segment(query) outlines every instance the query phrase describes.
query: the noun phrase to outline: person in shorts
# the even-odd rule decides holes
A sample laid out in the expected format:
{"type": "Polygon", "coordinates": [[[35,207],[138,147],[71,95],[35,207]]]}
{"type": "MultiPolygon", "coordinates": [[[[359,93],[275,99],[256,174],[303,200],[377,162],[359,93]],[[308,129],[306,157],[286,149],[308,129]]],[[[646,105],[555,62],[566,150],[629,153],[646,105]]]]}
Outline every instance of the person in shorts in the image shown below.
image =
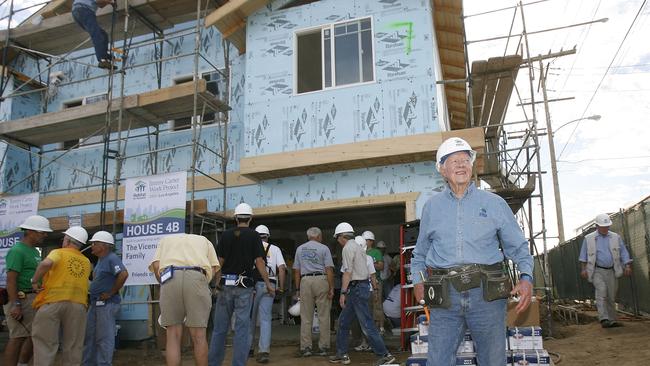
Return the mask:
{"type": "Polygon", "coordinates": [[[160,325],[166,328],[166,365],[181,365],[181,342],[183,326],[188,328],[192,340],[195,362],[199,366],[205,366],[208,362],[208,345],[206,337],[206,331],[212,303],[209,283],[220,267],[213,244],[203,236],[191,234],[174,234],[161,239],[153,259],[149,267],[161,285],[160,298],[160,306],[161,312],[160,325]]]}

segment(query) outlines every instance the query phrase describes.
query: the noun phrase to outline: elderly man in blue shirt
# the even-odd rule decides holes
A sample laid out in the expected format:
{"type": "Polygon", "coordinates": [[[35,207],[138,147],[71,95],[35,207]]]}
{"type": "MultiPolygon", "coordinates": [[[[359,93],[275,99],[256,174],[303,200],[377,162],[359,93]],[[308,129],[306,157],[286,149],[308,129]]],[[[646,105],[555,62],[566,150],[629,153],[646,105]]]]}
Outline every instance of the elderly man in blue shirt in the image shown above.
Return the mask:
{"type": "Polygon", "coordinates": [[[428,276],[427,291],[430,314],[428,345],[428,366],[455,365],[456,350],[468,328],[476,344],[478,363],[483,366],[500,366],[506,363],[505,327],[506,299],[509,295],[519,295],[519,303],[515,310],[522,313],[531,302],[533,261],[528,249],[528,244],[509,207],[503,199],[492,193],[477,189],[472,181],[472,167],[476,154],[467,142],[459,138],[450,138],[441,144],[436,157],[438,170],[448,183],[445,189],[428,200],[423,209],[418,237],[411,264],[416,301],[423,303],[425,296],[424,278],[428,276]],[[511,292],[503,267],[504,255],[516,264],[520,273],[520,280],[511,292]],[[438,287],[430,286],[437,280],[438,287]]]}
{"type": "Polygon", "coordinates": [[[623,325],[616,321],[617,317],[615,305],[615,298],[617,290],[617,279],[623,275],[630,276],[632,272],[631,265],[632,261],[623,240],[618,234],[608,230],[612,223],[607,214],[599,214],[595,220],[597,230],[585,236],[583,241],[579,258],[582,267],[581,276],[593,284],[595,289],[595,296],[599,319],[603,328],[619,327],[623,325]]]}

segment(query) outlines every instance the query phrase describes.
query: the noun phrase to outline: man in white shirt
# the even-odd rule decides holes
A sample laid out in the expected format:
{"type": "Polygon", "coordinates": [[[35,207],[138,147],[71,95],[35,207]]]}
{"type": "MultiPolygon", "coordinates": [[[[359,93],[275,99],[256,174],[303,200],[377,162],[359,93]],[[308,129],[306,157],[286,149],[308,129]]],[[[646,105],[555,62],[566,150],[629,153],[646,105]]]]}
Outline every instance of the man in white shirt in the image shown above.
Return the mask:
{"type": "MultiPolygon", "coordinates": [[[[259,316],[260,328],[260,334],[258,346],[258,351],[256,360],[260,363],[268,363],[269,359],[271,336],[272,308],[274,297],[267,293],[265,282],[259,276],[253,276],[256,278],[255,295],[253,304],[250,336],[251,351],[253,351],[253,344],[257,319],[259,316]]],[[[255,230],[261,237],[265,255],[266,267],[270,283],[275,286],[276,293],[283,294],[286,271],[286,265],[280,248],[268,242],[271,233],[266,225],[258,225],[255,230]]]]}

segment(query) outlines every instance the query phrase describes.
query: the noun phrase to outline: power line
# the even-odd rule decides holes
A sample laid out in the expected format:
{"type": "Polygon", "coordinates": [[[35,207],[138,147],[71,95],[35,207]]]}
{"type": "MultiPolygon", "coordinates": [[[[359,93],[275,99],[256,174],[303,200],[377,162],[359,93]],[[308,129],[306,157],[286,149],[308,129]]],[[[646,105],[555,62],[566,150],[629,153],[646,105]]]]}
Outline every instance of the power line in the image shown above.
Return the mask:
{"type": "MultiPolygon", "coordinates": [[[[584,117],[598,92],[606,77],[609,71],[617,57],[633,27],[646,4],[647,0],[643,0],[643,1],[636,14],[632,22],[626,32],[609,64],[592,95],[583,112],[580,118],[584,117]]],[[[569,138],[559,153],[558,158],[560,158],[568,145],[571,138],[576,132],[580,125],[581,121],[578,121],[573,129],[569,138]]]]}

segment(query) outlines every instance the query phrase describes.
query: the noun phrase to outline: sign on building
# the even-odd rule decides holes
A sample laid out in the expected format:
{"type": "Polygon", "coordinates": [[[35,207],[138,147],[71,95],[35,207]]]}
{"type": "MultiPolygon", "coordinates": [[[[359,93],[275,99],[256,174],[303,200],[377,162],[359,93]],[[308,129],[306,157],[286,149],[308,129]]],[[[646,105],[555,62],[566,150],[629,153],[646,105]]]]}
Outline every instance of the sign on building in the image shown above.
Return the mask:
{"type": "Polygon", "coordinates": [[[159,240],[166,235],[185,232],[185,226],[186,186],[187,172],[181,172],[127,179],[124,213],[124,224],[122,248],[123,261],[129,272],[129,276],[126,285],[138,285],[157,284],[154,274],[149,271],[148,266],[154,256],[159,240]]]}

